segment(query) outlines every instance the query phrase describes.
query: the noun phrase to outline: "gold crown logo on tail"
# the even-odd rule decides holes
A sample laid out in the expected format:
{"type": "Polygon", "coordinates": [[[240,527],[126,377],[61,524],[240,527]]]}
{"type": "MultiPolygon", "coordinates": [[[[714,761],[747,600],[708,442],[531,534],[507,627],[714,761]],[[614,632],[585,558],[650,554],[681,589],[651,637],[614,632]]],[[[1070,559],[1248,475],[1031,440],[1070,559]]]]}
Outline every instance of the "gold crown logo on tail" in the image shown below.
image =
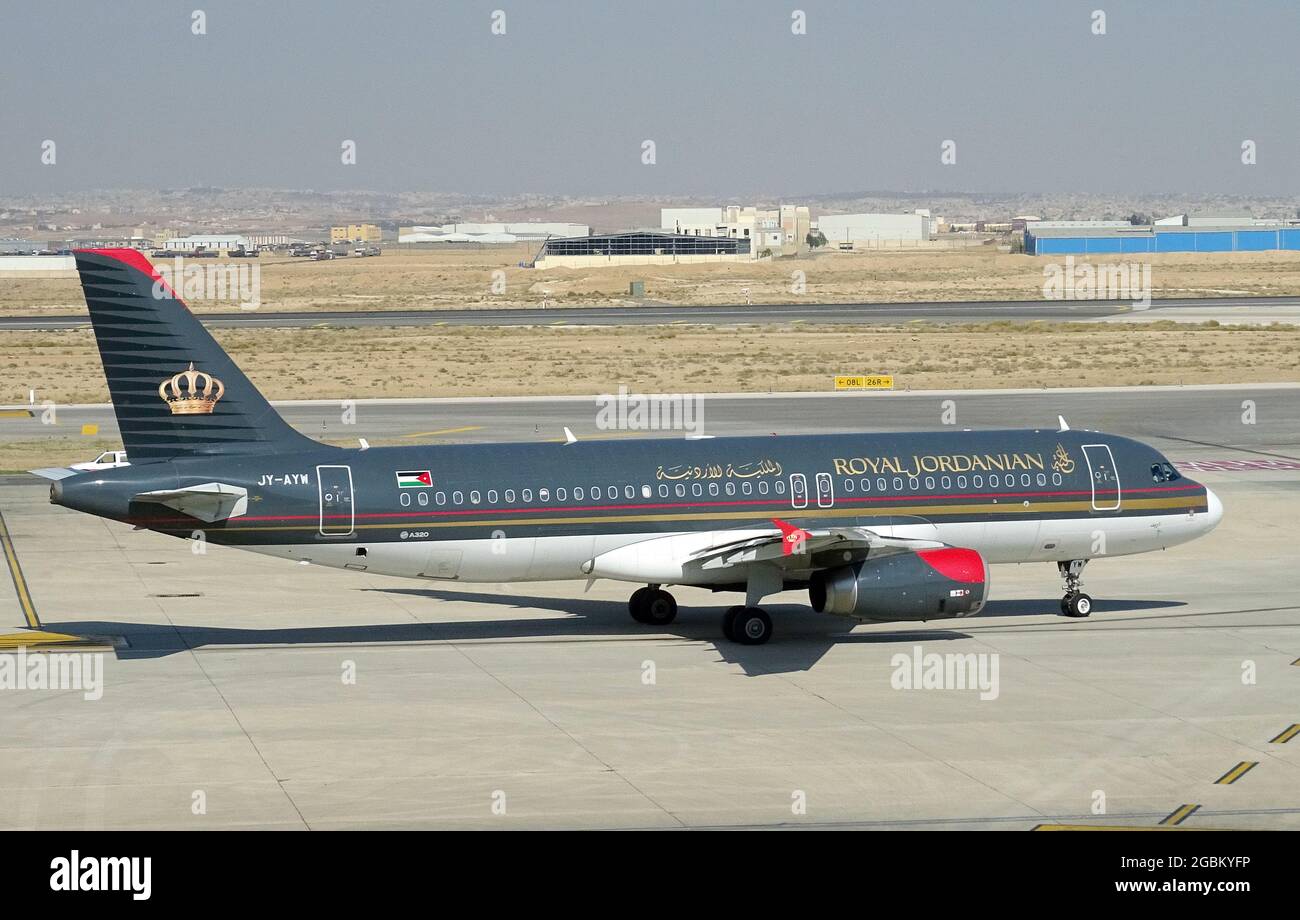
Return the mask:
{"type": "Polygon", "coordinates": [[[165,380],[158,386],[158,394],[168,405],[172,415],[211,414],[216,404],[224,395],[224,384],[218,379],[202,371],[197,371],[192,361],[188,369],[165,380]]]}

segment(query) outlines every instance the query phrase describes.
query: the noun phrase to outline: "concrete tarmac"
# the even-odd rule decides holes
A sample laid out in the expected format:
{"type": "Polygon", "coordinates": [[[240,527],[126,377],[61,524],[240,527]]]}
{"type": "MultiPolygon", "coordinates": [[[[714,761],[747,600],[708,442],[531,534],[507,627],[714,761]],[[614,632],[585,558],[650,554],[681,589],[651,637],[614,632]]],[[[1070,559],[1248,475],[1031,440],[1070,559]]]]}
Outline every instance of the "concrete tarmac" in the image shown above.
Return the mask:
{"type": "MultiPolygon", "coordinates": [[[[1277,742],[1300,717],[1300,574],[1293,562],[1300,473],[1278,457],[1300,457],[1300,411],[1295,388],[1007,396],[956,395],[959,424],[1054,422],[1057,406],[1094,428],[1153,433],[1175,462],[1237,461],[1227,472],[1194,472],[1223,498],[1226,519],[1209,537],[1167,552],[1091,562],[1084,577],[1096,609],[1086,621],[1060,617],[1058,577],[1048,564],[994,567],[991,604],[977,619],[861,626],[811,612],[798,592],[769,602],[778,633],[771,644],[750,649],[721,640],[719,619],[731,596],[677,588],[682,613],[666,630],[634,624],[625,610],[631,586],[612,582],[496,585],[429,583],[297,565],[217,547],[195,555],[193,545],[49,506],[42,482],[14,477],[0,479],[0,512],[45,629],[121,637],[117,650],[103,654],[103,698],[88,701],[80,690],[0,690],[0,828],[391,828],[821,827],[1029,829],[1046,824],[1300,829],[1300,738],[1277,742]],[[900,675],[915,654],[971,654],[997,670],[996,691],[903,689],[900,675]],[[1257,399],[1257,424],[1242,425],[1242,399],[1257,399]]],[[[809,426],[860,407],[883,427],[934,427],[938,410],[935,393],[888,397],[733,399],[715,423],[756,426],[787,419],[809,426]]],[[[525,434],[539,403],[464,404],[491,434],[525,434]]],[[[15,629],[25,621],[16,593],[0,590],[0,622],[15,629]]],[[[411,426],[406,408],[372,420],[376,430],[411,426]]],[[[414,404],[448,422],[442,405],[414,404]]]]}

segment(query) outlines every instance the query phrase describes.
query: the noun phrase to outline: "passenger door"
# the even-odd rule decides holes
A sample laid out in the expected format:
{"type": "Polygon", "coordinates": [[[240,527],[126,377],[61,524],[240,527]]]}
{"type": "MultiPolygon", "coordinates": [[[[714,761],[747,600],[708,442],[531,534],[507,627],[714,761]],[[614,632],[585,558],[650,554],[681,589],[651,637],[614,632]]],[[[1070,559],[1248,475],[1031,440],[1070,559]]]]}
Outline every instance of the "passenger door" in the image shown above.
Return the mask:
{"type": "Polygon", "coordinates": [[[1117,468],[1110,447],[1104,444],[1083,445],[1084,456],[1089,468],[1092,487],[1092,508],[1096,511],[1112,511],[1119,510],[1121,503],[1121,487],[1117,468]]]}

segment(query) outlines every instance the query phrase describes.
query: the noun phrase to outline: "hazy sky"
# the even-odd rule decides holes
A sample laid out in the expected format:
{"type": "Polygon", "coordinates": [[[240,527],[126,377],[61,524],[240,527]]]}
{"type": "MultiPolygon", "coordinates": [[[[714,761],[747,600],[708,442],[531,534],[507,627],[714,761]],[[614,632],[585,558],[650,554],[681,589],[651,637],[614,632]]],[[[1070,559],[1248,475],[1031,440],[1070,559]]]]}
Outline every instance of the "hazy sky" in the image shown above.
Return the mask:
{"type": "Polygon", "coordinates": [[[799,194],[871,189],[1054,192],[1300,194],[1300,4],[1292,0],[1015,0],[896,0],[892,2],[727,0],[414,2],[209,0],[5,3],[0,8],[0,194],[196,185],[514,193],[702,195],[799,194]],[[1257,165],[1242,166],[1240,145],[1248,138],[1257,144],[1257,165]],[[940,165],[940,144],[956,141],[956,165],[940,165]],[[356,141],[357,165],[341,164],[343,140],[356,141]],[[792,10],[806,12],[807,35],[792,35],[792,10]],[[57,164],[41,165],[41,143],[55,140],[57,164]],[[1092,34],[1092,10],[1106,12],[1106,35],[1092,34]],[[206,36],[190,31],[195,8],[206,13],[206,36]],[[642,164],[642,142],[655,141],[656,164],[642,164]],[[492,35],[492,14],[504,10],[506,35],[492,35]]]}

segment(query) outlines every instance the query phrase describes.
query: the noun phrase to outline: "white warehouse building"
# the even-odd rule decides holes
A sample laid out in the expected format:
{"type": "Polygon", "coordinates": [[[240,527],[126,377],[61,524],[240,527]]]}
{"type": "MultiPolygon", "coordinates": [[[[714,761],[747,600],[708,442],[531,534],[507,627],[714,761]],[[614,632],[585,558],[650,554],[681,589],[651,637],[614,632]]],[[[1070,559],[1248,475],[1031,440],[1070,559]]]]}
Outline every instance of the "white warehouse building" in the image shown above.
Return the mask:
{"type": "Polygon", "coordinates": [[[247,237],[237,234],[204,234],[170,238],[163,242],[163,248],[168,251],[190,252],[202,249],[221,251],[251,249],[252,245],[247,237]]]}
{"type": "Polygon", "coordinates": [[[930,239],[931,230],[929,217],[923,214],[860,213],[856,214],[820,215],[817,222],[818,229],[830,245],[843,244],[870,243],[878,241],[924,241],[930,239]]]}

